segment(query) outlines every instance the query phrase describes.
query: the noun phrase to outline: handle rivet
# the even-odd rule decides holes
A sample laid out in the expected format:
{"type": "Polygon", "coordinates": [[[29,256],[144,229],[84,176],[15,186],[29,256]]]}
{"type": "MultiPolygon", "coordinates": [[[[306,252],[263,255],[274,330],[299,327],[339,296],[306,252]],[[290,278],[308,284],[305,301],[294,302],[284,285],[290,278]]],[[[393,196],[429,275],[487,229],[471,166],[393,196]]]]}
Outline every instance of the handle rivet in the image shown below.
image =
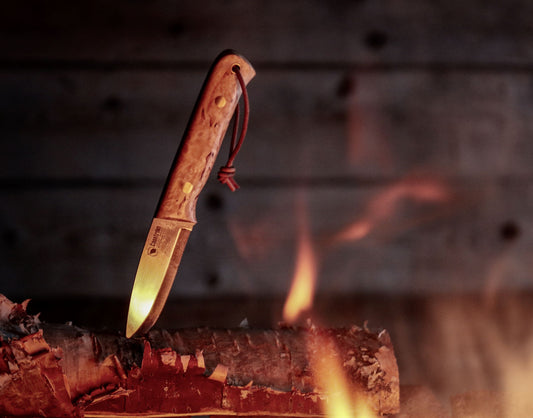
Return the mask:
{"type": "Polygon", "coordinates": [[[227,101],[226,101],[225,97],[221,96],[217,96],[215,99],[215,103],[217,107],[222,108],[226,105],[227,101]]]}
{"type": "Polygon", "coordinates": [[[193,185],[189,182],[185,182],[182,189],[183,193],[188,194],[193,190],[193,185]]]}

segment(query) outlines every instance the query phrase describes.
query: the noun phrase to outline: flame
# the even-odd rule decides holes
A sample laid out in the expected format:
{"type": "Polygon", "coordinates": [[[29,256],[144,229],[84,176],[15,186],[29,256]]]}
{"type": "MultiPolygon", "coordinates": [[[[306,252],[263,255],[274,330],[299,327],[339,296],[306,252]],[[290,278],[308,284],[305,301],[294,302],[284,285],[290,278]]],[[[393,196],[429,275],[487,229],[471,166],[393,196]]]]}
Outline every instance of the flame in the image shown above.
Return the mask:
{"type": "MultiPolygon", "coordinates": [[[[531,417],[533,409],[532,385],[533,377],[533,337],[530,332],[529,319],[530,307],[525,308],[519,305],[523,299],[501,294],[489,306],[482,300],[473,301],[471,297],[447,299],[432,299],[428,317],[433,318],[427,332],[425,346],[431,348],[423,366],[424,373],[438,377],[441,393],[456,398],[457,416],[491,416],[519,418],[531,417]]],[[[412,335],[406,333],[404,339],[412,339],[412,335]]]]}
{"type": "Polygon", "coordinates": [[[316,257],[315,256],[311,239],[306,215],[300,218],[302,221],[300,231],[298,251],[295,272],[292,281],[291,287],[283,309],[283,317],[286,322],[293,323],[304,313],[312,307],[315,288],[317,275],[316,257]]]}
{"type": "Polygon", "coordinates": [[[473,324],[479,331],[479,340],[483,341],[484,355],[488,357],[491,365],[498,371],[502,405],[502,414],[506,417],[520,418],[530,417],[533,407],[532,388],[531,384],[533,376],[533,336],[512,337],[508,329],[501,329],[485,317],[479,316],[473,324]]]}
{"type": "MultiPolygon", "coordinates": [[[[513,361],[508,361],[502,366],[503,374],[504,400],[504,406],[507,417],[526,417],[531,416],[531,411],[533,411],[533,400],[531,396],[531,380],[533,376],[533,347],[531,339],[524,347],[524,352],[518,354],[518,358],[513,361]]],[[[513,358],[517,356],[516,350],[508,350],[506,359],[513,358]]]]}
{"type": "Polygon", "coordinates": [[[367,207],[362,219],[356,221],[338,233],[333,238],[333,242],[339,243],[343,242],[360,240],[369,234],[379,223],[392,216],[398,203],[403,199],[408,198],[416,201],[429,202],[441,202],[447,200],[450,194],[446,187],[438,181],[419,178],[408,178],[390,186],[372,200],[367,207]]]}
{"type": "MultiPolygon", "coordinates": [[[[375,418],[372,410],[353,393],[344,374],[343,368],[340,363],[334,342],[323,336],[312,333],[307,341],[307,347],[309,354],[311,367],[315,385],[321,392],[327,394],[327,399],[324,403],[325,412],[329,418],[375,418]]],[[[283,319],[289,323],[294,323],[305,313],[309,311],[312,307],[318,271],[317,260],[311,236],[307,212],[303,210],[303,206],[300,200],[298,205],[299,231],[298,249],[295,270],[290,290],[283,309],[283,319]]]]}
{"type": "Polygon", "coordinates": [[[347,380],[340,362],[335,345],[331,340],[323,336],[313,335],[309,338],[308,345],[311,365],[313,372],[315,386],[328,395],[327,401],[324,404],[324,413],[331,418],[374,418],[375,416],[370,407],[358,396],[356,391],[351,387],[347,380]]]}

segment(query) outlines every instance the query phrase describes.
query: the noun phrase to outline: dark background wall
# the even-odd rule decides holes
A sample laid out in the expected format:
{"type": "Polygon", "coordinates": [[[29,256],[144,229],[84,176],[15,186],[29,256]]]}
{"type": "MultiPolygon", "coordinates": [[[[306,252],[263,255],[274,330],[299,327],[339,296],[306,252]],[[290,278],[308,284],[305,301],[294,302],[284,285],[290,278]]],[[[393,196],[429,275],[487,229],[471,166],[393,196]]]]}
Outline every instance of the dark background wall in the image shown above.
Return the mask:
{"type": "MultiPolygon", "coordinates": [[[[293,273],[301,218],[307,215],[320,260],[317,312],[330,324],[369,323],[390,329],[399,360],[402,383],[424,383],[443,396],[477,388],[497,388],[509,358],[524,359],[513,350],[495,358],[494,351],[479,353],[479,347],[491,347],[495,333],[514,347],[528,347],[533,238],[533,24],[533,3],[526,1],[280,1],[144,1],[32,1],[3,3],[0,23],[0,292],[16,300],[34,298],[34,310],[42,310],[44,319],[123,329],[128,300],[140,253],[167,172],[209,65],[223,49],[234,48],[250,60],[258,74],[249,86],[251,117],[247,139],[236,163],[241,190],[233,194],[211,179],[198,204],[199,223],[192,235],[160,326],[235,325],[246,316],[254,326],[279,321],[282,302],[293,273]]],[[[216,166],[223,164],[224,148],[216,166]]]]}
{"type": "Polygon", "coordinates": [[[192,237],[173,295],[282,294],[288,289],[297,241],[298,200],[309,210],[314,240],[319,245],[351,223],[371,218],[373,229],[362,239],[336,245],[323,255],[319,286],[329,292],[434,292],[484,289],[491,279],[494,286],[530,288],[533,189],[531,185],[533,148],[531,133],[533,34],[529,2],[510,2],[501,8],[497,2],[473,1],[459,4],[448,2],[361,1],[208,1],[26,2],[22,5],[5,5],[0,21],[0,199],[0,276],[2,291],[15,296],[56,295],[128,296],[147,228],[174,153],[210,63],[225,48],[237,49],[255,65],[258,74],[249,87],[252,109],[248,138],[236,164],[242,189],[233,195],[211,180],[199,202],[199,224],[192,237]],[[371,215],[381,203],[394,209],[376,217],[371,215]],[[443,194],[427,197],[417,187],[435,188],[443,194]]]}

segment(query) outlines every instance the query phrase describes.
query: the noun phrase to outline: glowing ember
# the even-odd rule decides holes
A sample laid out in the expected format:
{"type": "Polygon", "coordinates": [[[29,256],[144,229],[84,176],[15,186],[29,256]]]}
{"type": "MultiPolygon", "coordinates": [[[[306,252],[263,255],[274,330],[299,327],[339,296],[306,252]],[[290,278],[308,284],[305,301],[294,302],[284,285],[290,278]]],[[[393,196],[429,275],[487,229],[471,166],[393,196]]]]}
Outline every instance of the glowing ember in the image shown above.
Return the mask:
{"type": "Polygon", "coordinates": [[[307,221],[305,216],[301,216],[302,221],[299,240],[299,245],[295,272],[290,290],[283,309],[283,319],[289,323],[294,323],[299,317],[303,313],[309,310],[312,306],[315,288],[317,272],[316,259],[314,253],[307,221]]]}

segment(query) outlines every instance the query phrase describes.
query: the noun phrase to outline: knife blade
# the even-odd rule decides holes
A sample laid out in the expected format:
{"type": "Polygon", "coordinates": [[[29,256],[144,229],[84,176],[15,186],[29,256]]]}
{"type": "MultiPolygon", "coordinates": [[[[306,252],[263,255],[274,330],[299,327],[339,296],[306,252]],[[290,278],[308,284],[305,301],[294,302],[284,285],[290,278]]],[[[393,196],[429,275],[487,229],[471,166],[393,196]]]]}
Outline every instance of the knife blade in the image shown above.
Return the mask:
{"type": "Polygon", "coordinates": [[[223,139],[242,92],[235,71],[238,69],[246,85],[255,75],[255,70],[245,58],[232,50],[226,50],[216,58],[206,78],[173,162],[163,190],[143,248],[131,295],[126,328],[126,338],[146,333],[156,322],[164,306],[176,275],[189,235],[197,221],[196,216],[196,205],[199,195],[209,176],[219,151],[223,139]]]}

